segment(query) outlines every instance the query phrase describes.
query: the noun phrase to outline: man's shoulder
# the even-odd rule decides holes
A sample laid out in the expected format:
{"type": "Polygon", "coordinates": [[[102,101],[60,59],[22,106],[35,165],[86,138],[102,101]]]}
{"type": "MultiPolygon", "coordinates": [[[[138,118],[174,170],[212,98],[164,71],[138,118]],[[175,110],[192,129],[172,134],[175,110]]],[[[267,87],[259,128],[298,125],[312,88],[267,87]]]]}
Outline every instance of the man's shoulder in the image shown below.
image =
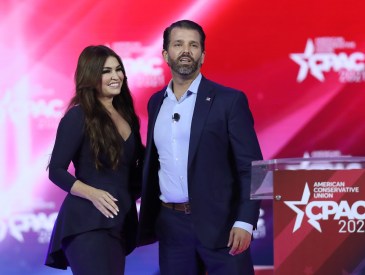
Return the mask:
{"type": "Polygon", "coordinates": [[[164,88],[159,91],[156,92],[151,95],[148,101],[148,108],[150,111],[150,108],[155,108],[159,103],[163,97],[166,90],[166,85],[164,88]]]}
{"type": "Polygon", "coordinates": [[[154,93],[150,96],[150,101],[156,100],[157,99],[161,97],[166,91],[167,86],[166,88],[166,86],[164,87],[160,90],[154,93]]]}
{"type": "Polygon", "coordinates": [[[232,96],[234,97],[238,95],[239,94],[244,94],[244,92],[235,88],[230,87],[203,77],[202,80],[202,84],[206,86],[206,87],[210,87],[217,91],[216,95],[228,96],[232,96]]]}

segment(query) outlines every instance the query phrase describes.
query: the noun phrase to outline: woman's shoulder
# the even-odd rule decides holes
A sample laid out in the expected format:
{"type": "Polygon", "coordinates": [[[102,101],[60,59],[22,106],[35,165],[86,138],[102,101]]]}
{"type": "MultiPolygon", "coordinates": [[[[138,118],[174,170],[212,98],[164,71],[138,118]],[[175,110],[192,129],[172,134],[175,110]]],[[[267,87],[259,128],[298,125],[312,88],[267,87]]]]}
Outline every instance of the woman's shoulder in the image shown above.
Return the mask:
{"type": "Polygon", "coordinates": [[[84,122],[85,116],[83,111],[80,105],[75,105],[67,110],[65,114],[61,120],[62,123],[71,124],[73,125],[78,124],[83,124],[84,122]]]}
{"type": "Polygon", "coordinates": [[[76,105],[71,107],[65,112],[64,118],[69,119],[75,119],[79,120],[80,119],[84,119],[85,115],[84,116],[84,112],[81,106],[80,105],[76,105]]]}
{"type": "Polygon", "coordinates": [[[75,117],[80,116],[80,117],[84,115],[84,113],[80,105],[76,105],[71,107],[66,111],[65,116],[70,116],[75,117]]]}

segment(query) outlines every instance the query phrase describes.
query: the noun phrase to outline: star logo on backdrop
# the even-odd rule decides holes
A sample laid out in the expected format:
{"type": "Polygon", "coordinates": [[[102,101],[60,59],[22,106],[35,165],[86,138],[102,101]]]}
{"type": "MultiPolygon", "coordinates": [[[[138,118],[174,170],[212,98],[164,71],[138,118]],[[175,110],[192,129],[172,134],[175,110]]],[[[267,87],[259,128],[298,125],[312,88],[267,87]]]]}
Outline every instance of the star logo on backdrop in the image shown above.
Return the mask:
{"type": "Polygon", "coordinates": [[[323,73],[319,68],[317,65],[318,60],[316,60],[315,55],[315,47],[312,39],[308,39],[307,42],[304,52],[305,53],[296,53],[290,54],[290,58],[300,66],[299,73],[298,71],[297,82],[301,82],[307,77],[308,73],[308,72],[317,79],[322,82],[325,80],[323,73]]]}

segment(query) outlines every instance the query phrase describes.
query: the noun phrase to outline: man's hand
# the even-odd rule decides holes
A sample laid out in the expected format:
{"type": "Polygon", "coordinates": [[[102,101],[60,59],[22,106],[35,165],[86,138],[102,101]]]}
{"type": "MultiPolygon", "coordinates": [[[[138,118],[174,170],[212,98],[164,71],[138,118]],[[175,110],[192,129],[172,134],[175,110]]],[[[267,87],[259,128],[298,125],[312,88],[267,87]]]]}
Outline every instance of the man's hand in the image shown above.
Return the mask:
{"type": "Polygon", "coordinates": [[[227,246],[232,248],[229,252],[232,256],[237,255],[241,253],[246,250],[249,246],[251,241],[251,234],[245,230],[240,228],[234,227],[233,227],[230,232],[229,240],[227,246]]]}

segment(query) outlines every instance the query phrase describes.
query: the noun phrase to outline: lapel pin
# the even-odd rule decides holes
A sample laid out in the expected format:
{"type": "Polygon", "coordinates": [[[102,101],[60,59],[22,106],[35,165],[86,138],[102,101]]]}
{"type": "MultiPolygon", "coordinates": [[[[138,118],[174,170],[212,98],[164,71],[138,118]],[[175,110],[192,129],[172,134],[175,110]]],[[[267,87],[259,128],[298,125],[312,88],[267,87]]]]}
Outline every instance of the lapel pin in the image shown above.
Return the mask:
{"type": "Polygon", "coordinates": [[[210,97],[206,97],[206,101],[210,101],[212,99],[210,97]]]}

